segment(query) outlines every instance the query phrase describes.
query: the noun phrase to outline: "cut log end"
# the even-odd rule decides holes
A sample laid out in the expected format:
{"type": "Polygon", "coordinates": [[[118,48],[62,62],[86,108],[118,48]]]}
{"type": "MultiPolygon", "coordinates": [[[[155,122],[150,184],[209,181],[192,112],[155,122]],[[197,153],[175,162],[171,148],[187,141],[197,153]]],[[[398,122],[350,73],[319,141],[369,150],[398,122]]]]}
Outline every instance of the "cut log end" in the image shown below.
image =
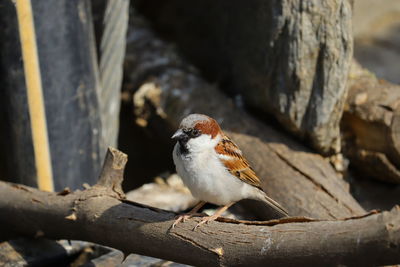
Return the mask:
{"type": "Polygon", "coordinates": [[[122,184],[124,171],[128,158],[126,154],[114,148],[109,147],[106,154],[103,166],[97,186],[102,186],[111,189],[115,192],[122,198],[124,198],[124,194],[122,190],[122,184]]]}
{"type": "Polygon", "coordinates": [[[400,95],[399,86],[380,80],[375,75],[364,69],[354,61],[349,78],[349,92],[342,122],[342,130],[345,141],[343,151],[350,159],[352,164],[364,175],[383,181],[396,184],[400,184],[400,122],[400,95]]]}

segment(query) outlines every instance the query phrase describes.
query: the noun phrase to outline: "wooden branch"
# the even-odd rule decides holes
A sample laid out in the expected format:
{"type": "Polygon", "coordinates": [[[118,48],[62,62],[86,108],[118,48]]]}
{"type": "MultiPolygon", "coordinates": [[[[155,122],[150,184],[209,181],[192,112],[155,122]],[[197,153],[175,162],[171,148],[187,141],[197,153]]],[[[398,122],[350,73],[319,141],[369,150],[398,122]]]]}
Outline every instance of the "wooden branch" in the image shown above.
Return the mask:
{"type": "Polygon", "coordinates": [[[342,121],[342,126],[345,138],[344,147],[344,151],[349,157],[352,163],[364,175],[388,182],[400,184],[400,86],[381,80],[367,70],[362,68],[358,63],[354,62],[350,72],[349,83],[349,93],[342,121]]]}
{"type": "MultiPolygon", "coordinates": [[[[98,185],[84,191],[56,193],[43,192],[23,185],[0,182],[0,237],[9,231],[32,237],[43,237],[55,239],[73,239],[89,241],[116,248],[126,253],[136,253],[199,266],[274,266],[313,266],[354,265],[359,266],[384,265],[400,263],[400,208],[396,207],[390,212],[371,214],[361,217],[335,221],[316,221],[297,218],[268,223],[250,222],[246,225],[233,220],[226,222],[212,222],[193,231],[193,227],[199,222],[199,218],[194,218],[180,224],[174,229],[170,229],[174,219],[174,213],[119,200],[112,187],[105,187],[98,185]]],[[[115,180],[112,184],[118,184],[118,179],[110,175],[110,180],[115,180]]]]}
{"type": "Polygon", "coordinates": [[[127,45],[128,57],[133,58],[130,68],[130,80],[136,88],[140,88],[134,95],[135,112],[142,125],[146,125],[151,129],[170,137],[172,129],[176,129],[181,119],[190,113],[202,113],[210,115],[219,121],[225,130],[229,130],[229,134],[242,150],[262,180],[264,190],[273,198],[282,204],[292,215],[305,216],[316,218],[341,218],[361,214],[363,210],[349,193],[348,186],[327,161],[319,155],[312,152],[283,133],[251,117],[238,107],[227,97],[214,87],[205,82],[196,71],[176,54],[173,49],[157,38],[149,30],[144,23],[136,15],[131,26],[132,32],[141,38],[129,38],[133,40],[127,45]],[[160,117],[166,125],[160,126],[160,117]],[[158,118],[156,124],[151,122],[158,118]]]}
{"type": "Polygon", "coordinates": [[[116,149],[111,147],[109,147],[106,154],[103,166],[99,180],[97,184],[99,186],[107,187],[112,189],[115,193],[117,193],[120,198],[125,198],[122,188],[123,174],[126,163],[128,159],[127,155],[116,149]]]}

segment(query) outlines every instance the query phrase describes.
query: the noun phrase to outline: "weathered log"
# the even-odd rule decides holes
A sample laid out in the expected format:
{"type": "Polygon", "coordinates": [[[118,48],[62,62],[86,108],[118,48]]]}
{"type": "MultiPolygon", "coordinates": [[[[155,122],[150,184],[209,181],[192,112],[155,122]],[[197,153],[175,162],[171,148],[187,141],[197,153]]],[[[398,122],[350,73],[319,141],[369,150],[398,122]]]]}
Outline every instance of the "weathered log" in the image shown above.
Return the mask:
{"type": "Polygon", "coordinates": [[[199,1],[189,5],[183,0],[162,1],[158,0],[141,1],[139,7],[163,33],[167,33],[177,43],[179,47],[210,79],[220,82],[228,93],[243,96],[246,104],[275,116],[283,126],[295,134],[311,141],[311,145],[323,153],[336,152],[340,149],[339,124],[346,95],[346,83],[352,55],[352,10],[350,0],[306,1],[294,0],[272,1],[199,1]]]}
{"type": "Polygon", "coordinates": [[[354,165],[363,175],[376,178],[380,180],[400,184],[400,178],[400,86],[389,83],[378,79],[375,75],[364,69],[354,62],[350,72],[349,83],[349,92],[342,121],[342,130],[344,134],[344,151],[354,165]]]}
{"type": "MultiPolygon", "coordinates": [[[[116,248],[126,253],[137,253],[199,266],[278,266],[317,265],[321,266],[346,265],[361,266],[395,264],[400,262],[400,209],[396,206],[391,212],[371,213],[363,216],[334,221],[321,221],[302,218],[291,218],[266,222],[251,222],[222,219],[193,231],[193,227],[199,222],[199,218],[193,218],[170,229],[176,214],[118,199],[119,195],[113,188],[120,183],[122,176],[102,173],[103,182],[83,191],[54,193],[45,192],[22,185],[0,182],[0,236],[9,230],[28,236],[40,236],[56,239],[76,239],[89,241],[116,248]]],[[[109,162],[108,166],[115,166],[124,167],[114,162],[109,162]]],[[[114,160],[114,156],[107,159],[114,160]]]]}
{"type": "Polygon", "coordinates": [[[166,135],[172,134],[172,129],[177,127],[182,117],[191,113],[202,113],[210,115],[219,121],[224,128],[243,151],[262,180],[262,186],[267,193],[287,208],[290,214],[306,216],[317,218],[341,218],[359,214],[364,211],[349,193],[347,183],[343,181],[326,160],[319,155],[313,153],[281,132],[277,131],[273,128],[260,122],[247,114],[214,87],[205,82],[189,64],[180,59],[173,49],[155,37],[136,15],[131,26],[132,31],[137,37],[131,38],[127,48],[128,54],[133,59],[130,68],[130,78],[134,88],[140,88],[134,95],[136,114],[141,119],[140,124],[155,128],[166,135]],[[158,119],[156,125],[151,123],[156,114],[160,118],[164,118],[166,125],[160,128],[158,119]]]}

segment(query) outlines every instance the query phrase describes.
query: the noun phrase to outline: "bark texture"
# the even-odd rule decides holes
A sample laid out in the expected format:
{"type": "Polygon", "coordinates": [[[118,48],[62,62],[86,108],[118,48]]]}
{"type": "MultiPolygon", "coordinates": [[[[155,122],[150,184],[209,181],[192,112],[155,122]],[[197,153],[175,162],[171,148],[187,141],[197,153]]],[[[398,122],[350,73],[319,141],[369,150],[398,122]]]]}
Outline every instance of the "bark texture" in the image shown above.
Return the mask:
{"type": "MultiPolygon", "coordinates": [[[[10,231],[29,236],[59,239],[76,239],[89,241],[116,248],[126,253],[137,253],[199,266],[266,266],[288,266],[311,265],[328,266],[341,264],[363,266],[393,264],[400,262],[400,207],[395,207],[391,212],[371,213],[363,216],[334,221],[321,221],[303,218],[291,218],[266,222],[251,222],[222,219],[218,222],[213,222],[200,228],[196,231],[192,230],[200,218],[193,218],[170,229],[176,214],[119,199],[113,185],[118,185],[123,178],[111,170],[105,167],[101,176],[103,182],[83,191],[54,193],[44,192],[22,185],[0,182],[0,236],[10,231]]],[[[109,162],[108,166],[118,166],[124,168],[119,163],[109,162]]],[[[108,157],[109,161],[116,157],[108,157]]]]}
{"type": "Polygon", "coordinates": [[[188,5],[186,1],[180,0],[163,1],[155,0],[141,2],[139,8],[150,17],[157,27],[176,41],[181,49],[209,78],[218,81],[229,93],[243,97],[246,104],[275,116],[291,132],[310,141],[313,147],[324,153],[336,152],[340,150],[339,124],[346,95],[346,82],[352,55],[352,26],[351,22],[352,12],[351,4],[348,0],[308,1],[295,0],[273,1],[201,1],[188,5]]]}
{"type": "Polygon", "coordinates": [[[131,26],[133,32],[137,37],[132,39],[128,46],[128,54],[132,58],[130,79],[135,88],[140,88],[134,95],[135,111],[142,125],[146,125],[151,129],[160,126],[160,120],[153,117],[163,118],[164,126],[156,130],[172,135],[172,129],[176,129],[181,119],[191,113],[205,113],[216,119],[240,147],[262,181],[262,185],[267,194],[278,201],[288,210],[291,215],[306,216],[317,218],[341,218],[363,213],[363,210],[350,194],[347,185],[324,158],[311,152],[282,133],[248,115],[214,87],[205,82],[191,66],[180,59],[173,49],[155,37],[148,29],[141,20],[136,17],[131,26]]]}
{"type": "Polygon", "coordinates": [[[378,79],[375,75],[364,69],[354,62],[350,73],[349,82],[349,95],[346,104],[342,123],[345,139],[344,150],[351,160],[351,162],[364,175],[388,182],[400,184],[400,86],[378,79]]]}

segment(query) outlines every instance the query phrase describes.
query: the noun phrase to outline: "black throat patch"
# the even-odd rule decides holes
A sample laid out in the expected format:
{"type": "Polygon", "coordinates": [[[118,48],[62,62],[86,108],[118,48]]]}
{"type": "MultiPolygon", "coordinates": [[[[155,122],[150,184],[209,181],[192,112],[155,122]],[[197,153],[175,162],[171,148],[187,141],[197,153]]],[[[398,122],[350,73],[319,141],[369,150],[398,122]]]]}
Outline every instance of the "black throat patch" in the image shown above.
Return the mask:
{"type": "Polygon", "coordinates": [[[179,140],[179,150],[182,155],[186,155],[189,152],[188,149],[187,145],[188,139],[182,139],[184,140],[179,140]]]}

